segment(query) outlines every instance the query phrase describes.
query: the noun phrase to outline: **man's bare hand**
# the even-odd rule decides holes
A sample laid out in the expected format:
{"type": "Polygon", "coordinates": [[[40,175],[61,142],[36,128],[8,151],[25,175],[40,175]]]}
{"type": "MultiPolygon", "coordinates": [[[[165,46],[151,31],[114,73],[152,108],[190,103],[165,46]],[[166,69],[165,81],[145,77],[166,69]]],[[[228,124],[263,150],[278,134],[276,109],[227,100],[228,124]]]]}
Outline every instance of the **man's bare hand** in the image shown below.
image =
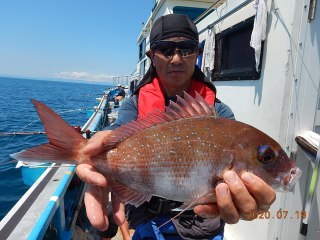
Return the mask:
{"type": "Polygon", "coordinates": [[[271,205],[275,200],[276,196],[275,191],[260,178],[247,172],[242,174],[240,180],[239,176],[232,171],[228,171],[223,176],[226,183],[220,183],[216,188],[217,204],[200,205],[194,208],[195,213],[206,218],[212,218],[219,217],[229,224],[236,224],[240,219],[249,220],[253,220],[248,218],[248,211],[265,211],[269,209],[271,205]]]}
{"type": "Polygon", "coordinates": [[[108,134],[112,132],[111,130],[108,130],[104,131],[100,131],[94,134],[92,138],[88,140],[88,142],[86,146],[82,150],[85,155],[94,156],[100,153],[104,150],[102,143],[104,141],[102,141],[108,134]]]}
{"type": "MultiPolygon", "coordinates": [[[[102,231],[107,229],[109,225],[108,214],[109,190],[107,186],[107,181],[105,177],[101,174],[97,172],[93,166],[86,164],[79,164],[76,169],[76,172],[80,179],[90,184],[88,187],[84,196],[84,200],[86,207],[87,215],[92,225],[102,231]]],[[[107,136],[111,131],[100,131],[95,134],[88,142],[86,146],[84,147],[83,152],[85,155],[94,156],[98,154],[104,150],[102,143],[103,138],[107,136]]],[[[118,225],[122,225],[125,220],[124,205],[116,196],[112,194],[112,205],[114,213],[114,217],[115,221],[118,225]]]]}

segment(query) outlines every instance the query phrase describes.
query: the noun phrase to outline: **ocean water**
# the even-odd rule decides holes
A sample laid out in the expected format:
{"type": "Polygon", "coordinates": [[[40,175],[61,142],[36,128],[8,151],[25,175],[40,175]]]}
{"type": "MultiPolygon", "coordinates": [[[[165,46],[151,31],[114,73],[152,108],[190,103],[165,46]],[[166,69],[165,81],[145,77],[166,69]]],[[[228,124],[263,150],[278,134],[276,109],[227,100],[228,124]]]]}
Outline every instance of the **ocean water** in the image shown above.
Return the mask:
{"type": "MultiPolygon", "coordinates": [[[[57,112],[65,112],[60,114],[70,125],[74,126],[76,125],[83,126],[88,119],[87,115],[85,110],[66,112],[71,110],[91,108],[98,105],[95,99],[97,97],[101,97],[104,89],[105,90],[110,86],[104,85],[73,83],[10,78],[0,77],[0,87],[1,91],[0,98],[0,133],[15,132],[43,132],[44,130],[42,125],[30,99],[35,99],[47,105],[57,112]]],[[[0,136],[0,221],[5,216],[29,188],[29,186],[25,185],[22,178],[21,170],[15,168],[17,162],[8,162],[13,160],[9,154],[47,142],[47,137],[43,134],[39,135],[30,135],[0,136]]]]}

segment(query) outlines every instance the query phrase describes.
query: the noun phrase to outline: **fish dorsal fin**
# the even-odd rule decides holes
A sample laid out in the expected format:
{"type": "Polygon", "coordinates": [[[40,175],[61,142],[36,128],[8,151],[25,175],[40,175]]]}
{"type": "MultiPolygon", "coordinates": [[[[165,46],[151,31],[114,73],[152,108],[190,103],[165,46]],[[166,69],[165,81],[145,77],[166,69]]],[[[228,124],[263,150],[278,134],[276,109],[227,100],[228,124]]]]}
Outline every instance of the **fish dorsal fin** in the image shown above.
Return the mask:
{"type": "Polygon", "coordinates": [[[213,112],[213,110],[204,99],[197,91],[196,94],[195,100],[199,102],[198,103],[202,106],[206,113],[206,115],[210,115],[210,116],[214,115],[213,112]]]}
{"type": "Polygon", "coordinates": [[[185,101],[186,101],[195,109],[199,116],[207,114],[206,113],[206,112],[203,108],[201,104],[195,99],[188,94],[184,94],[184,97],[185,101]]]}
{"type": "Polygon", "coordinates": [[[177,102],[175,103],[171,101],[165,112],[163,112],[157,109],[152,113],[149,113],[148,115],[123,125],[117,128],[113,131],[107,136],[103,140],[103,145],[105,150],[107,151],[113,148],[118,144],[129,137],[145,129],[169,122],[175,121],[183,118],[203,116],[213,116],[217,117],[217,111],[212,103],[210,108],[210,106],[200,94],[196,92],[196,98],[191,97],[188,93],[184,92],[184,99],[178,96],[177,97],[177,102]]]}
{"type": "MultiPolygon", "coordinates": [[[[199,114],[195,108],[190,105],[187,101],[183,99],[179,96],[177,96],[177,104],[184,108],[188,113],[191,117],[199,116],[199,114]]],[[[185,96],[186,98],[186,95],[185,96]]]]}
{"type": "Polygon", "coordinates": [[[181,106],[177,103],[174,102],[170,100],[170,104],[169,104],[168,108],[178,114],[181,118],[185,118],[190,117],[190,114],[181,106]]]}

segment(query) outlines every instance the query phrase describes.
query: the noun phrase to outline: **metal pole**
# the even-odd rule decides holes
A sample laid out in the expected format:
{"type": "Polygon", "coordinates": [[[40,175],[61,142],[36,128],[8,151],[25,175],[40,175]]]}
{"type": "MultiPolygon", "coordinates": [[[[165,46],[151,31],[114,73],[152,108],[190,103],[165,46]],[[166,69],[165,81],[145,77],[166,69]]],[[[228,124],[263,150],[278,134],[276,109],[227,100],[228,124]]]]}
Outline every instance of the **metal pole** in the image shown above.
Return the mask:
{"type": "Polygon", "coordinates": [[[239,5],[235,8],[227,13],[211,24],[209,24],[206,28],[202,29],[199,33],[199,35],[208,29],[210,29],[223,20],[233,14],[241,9],[246,6],[254,0],[248,0],[239,5]]]}
{"type": "Polygon", "coordinates": [[[216,2],[204,12],[196,19],[195,18],[194,22],[196,25],[199,21],[200,22],[201,19],[205,17],[205,15],[207,15],[211,10],[215,9],[227,1],[228,0],[216,0],[216,2]]]}
{"type": "Polygon", "coordinates": [[[316,4],[317,0],[310,0],[310,4],[309,11],[308,21],[311,22],[311,20],[313,20],[315,16],[316,4]]]}
{"type": "Polygon", "coordinates": [[[300,231],[301,235],[306,236],[307,236],[308,229],[308,225],[311,213],[311,207],[312,205],[315,192],[319,176],[320,158],[320,141],[319,144],[316,156],[314,167],[311,179],[310,187],[309,188],[309,192],[306,200],[306,204],[305,208],[306,218],[303,219],[300,231]]]}

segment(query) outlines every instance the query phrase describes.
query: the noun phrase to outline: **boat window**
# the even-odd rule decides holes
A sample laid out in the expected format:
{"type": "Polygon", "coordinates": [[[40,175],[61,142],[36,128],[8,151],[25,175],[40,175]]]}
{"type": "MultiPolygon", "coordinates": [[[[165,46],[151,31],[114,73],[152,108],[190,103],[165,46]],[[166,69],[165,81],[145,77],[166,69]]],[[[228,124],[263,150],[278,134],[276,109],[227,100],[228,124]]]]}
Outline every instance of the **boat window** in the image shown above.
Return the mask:
{"type": "MultiPolygon", "coordinates": [[[[203,54],[201,54],[203,53],[199,54],[197,61],[197,65],[201,70],[202,58],[203,54]]],[[[205,41],[204,39],[199,45],[202,49],[203,50],[204,49],[205,41]]]]}
{"type": "Polygon", "coordinates": [[[145,55],[145,47],[146,49],[145,39],[140,43],[139,48],[139,59],[143,58],[145,55]]]}
{"type": "Polygon", "coordinates": [[[130,89],[131,93],[133,93],[135,89],[138,84],[138,80],[136,79],[130,82],[130,89]]]}
{"type": "Polygon", "coordinates": [[[148,63],[146,58],[144,61],[144,70],[143,74],[145,74],[148,69],[148,63]]]}
{"type": "Polygon", "coordinates": [[[149,58],[147,58],[143,61],[145,61],[145,72],[149,69],[150,65],[150,63],[149,58]]]}
{"type": "Polygon", "coordinates": [[[217,39],[215,43],[215,55],[214,68],[213,72],[216,74],[219,74],[220,72],[220,66],[221,52],[222,54],[221,47],[222,39],[217,39]]]}
{"type": "Polygon", "coordinates": [[[208,9],[204,8],[200,8],[188,7],[180,6],[177,6],[173,7],[173,14],[185,14],[191,18],[193,22],[196,18],[197,18],[204,12],[208,9]]]}
{"type": "MultiPolygon", "coordinates": [[[[255,63],[255,53],[254,49],[250,45],[251,35],[253,28],[254,17],[252,17],[216,35],[215,52],[215,56],[214,69],[212,73],[212,80],[216,81],[219,80],[255,80],[260,79],[260,72],[256,72],[255,63]]],[[[262,46],[260,64],[261,66],[263,51],[263,44],[262,46]]]]}

